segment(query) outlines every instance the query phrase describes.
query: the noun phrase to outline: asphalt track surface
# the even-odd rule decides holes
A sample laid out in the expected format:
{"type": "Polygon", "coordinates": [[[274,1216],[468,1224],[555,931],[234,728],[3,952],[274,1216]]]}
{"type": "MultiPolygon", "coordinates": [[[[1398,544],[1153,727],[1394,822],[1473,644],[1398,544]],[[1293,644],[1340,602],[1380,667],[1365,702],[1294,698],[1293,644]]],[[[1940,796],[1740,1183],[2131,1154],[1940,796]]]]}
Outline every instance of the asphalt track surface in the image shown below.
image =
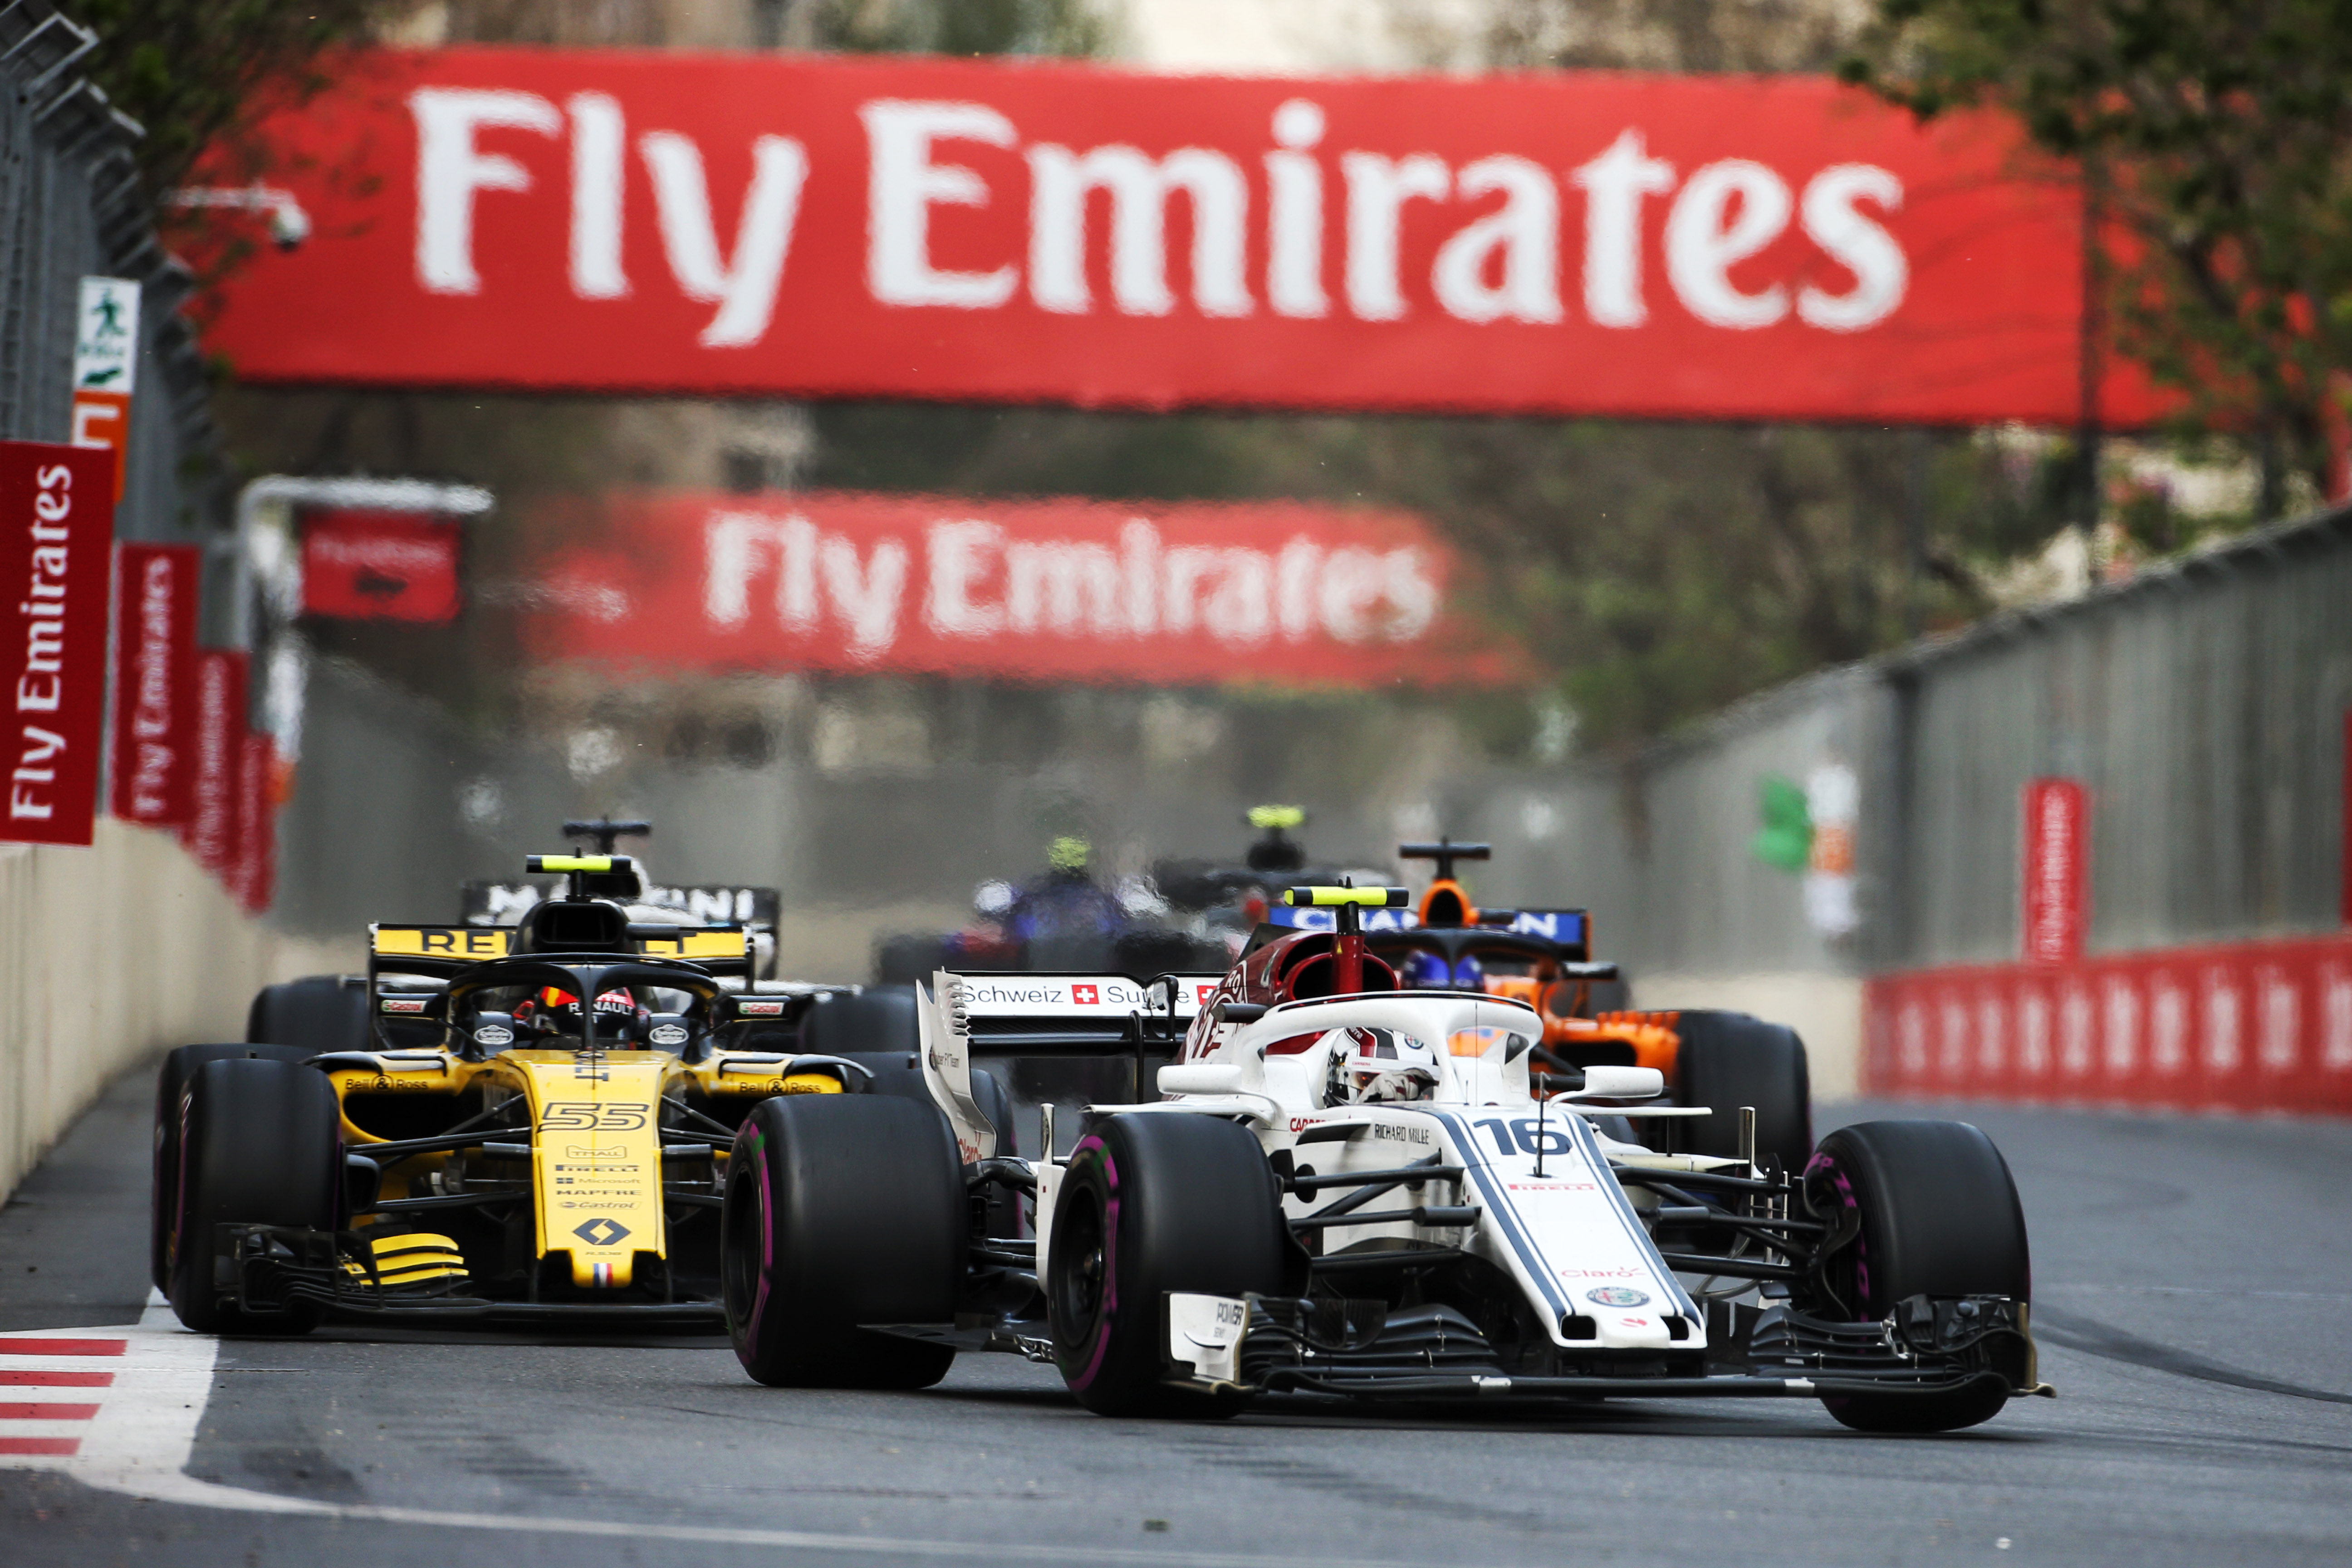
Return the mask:
{"type": "MultiPolygon", "coordinates": [[[[193,1426],[184,1472],[110,1472],[76,1462],[0,1458],[0,1560],[13,1565],[218,1564],[230,1568],[762,1563],[1676,1564],[1685,1563],[2330,1563],[2352,1561],[2352,1126],[2308,1121],[2204,1120],[1964,1108],[2002,1146],[2020,1179],[2033,1239],[2042,1371],[2061,1397],[2017,1403],[1988,1426],[1948,1436],[1891,1439],[1848,1433],[1810,1402],[1625,1403],[1561,1411],[1367,1414],[1274,1405],[1225,1425],[1165,1425],[1095,1418],[1069,1402],[1051,1371],[1003,1356],[966,1357],[939,1389],[914,1394],[794,1393],[751,1385],[719,1341],[582,1341],[339,1330],[299,1340],[219,1343],[169,1331],[163,1312],[131,1344],[152,1361],[137,1411],[139,1434],[193,1426]]],[[[135,1324],[142,1314],[148,1082],[119,1085],[0,1212],[0,1331],[135,1324]]],[[[1824,1122],[1916,1110],[1840,1107],[1824,1122]]]]}

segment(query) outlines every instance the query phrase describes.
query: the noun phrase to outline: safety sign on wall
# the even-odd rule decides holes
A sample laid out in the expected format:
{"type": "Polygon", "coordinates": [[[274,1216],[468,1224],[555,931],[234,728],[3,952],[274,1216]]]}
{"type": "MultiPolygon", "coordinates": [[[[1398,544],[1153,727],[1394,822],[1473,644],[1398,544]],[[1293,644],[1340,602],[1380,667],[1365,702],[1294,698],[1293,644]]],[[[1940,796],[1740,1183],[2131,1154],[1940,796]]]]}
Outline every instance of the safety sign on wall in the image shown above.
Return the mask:
{"type": "Polygon", "coordinates": [[[72,386],[70,439],[77,446],[107,450],[112,460],[111,500],[120,500],[123,488],[140,338],[140,286],[132,280],[92,276],[80,279],[72,386]]]}

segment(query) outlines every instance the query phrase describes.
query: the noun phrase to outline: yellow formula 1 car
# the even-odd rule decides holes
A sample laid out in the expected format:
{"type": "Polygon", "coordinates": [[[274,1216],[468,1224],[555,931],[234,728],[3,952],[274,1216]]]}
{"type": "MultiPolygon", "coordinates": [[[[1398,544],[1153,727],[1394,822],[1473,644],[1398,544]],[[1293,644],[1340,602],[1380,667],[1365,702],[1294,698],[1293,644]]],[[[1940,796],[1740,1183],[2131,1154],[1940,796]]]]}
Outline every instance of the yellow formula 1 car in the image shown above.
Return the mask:
{"type": "Polygon", "coordinates": [[[367,1049],[323,1052],[272,1046],[182,1047],[166,1061],[158,1097],[155,1273],[182,1321],[199,1331],[301,1331],[327,1314],[426,1319],[552,1319],[606,1313],[719,1323],[718,1220],[730,1149],[746,1110],[768,1096],[869,1091],[877,1069],[846,1057],[800,1055],[774,1048],[825,987],[764,994],[736,992],[752,960],[742,929],[633,923],[621,905],[583,890],[590,879],[630,868],[624,856],[532,856],[529,870],[568,874],[568,895],[535,906],[515,928],[374,926],[367,985],[373,1037],[367,1049]]]}

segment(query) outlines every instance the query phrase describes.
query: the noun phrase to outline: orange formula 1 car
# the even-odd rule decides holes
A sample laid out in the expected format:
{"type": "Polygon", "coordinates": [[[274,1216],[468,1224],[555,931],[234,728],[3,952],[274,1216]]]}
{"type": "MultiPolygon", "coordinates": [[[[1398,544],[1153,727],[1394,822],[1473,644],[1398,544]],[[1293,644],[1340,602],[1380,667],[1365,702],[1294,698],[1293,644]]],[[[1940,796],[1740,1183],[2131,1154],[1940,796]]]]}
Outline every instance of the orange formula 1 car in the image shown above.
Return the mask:
{"type": "MultiPolygon", "coordinates": [[[[1743,1014],[1709,1010],[1652,1011],[1593,1009],[1593,987],[1617,980],[1617,965],[1591,961],[1591,917],[1582,910],[1481,910],[1454,871],[1458,863],[1490,859],[1490,845],[1443,839],[1399,846],[1401,858],[1433,860],[1436,875],[1422,898],[1415,920],[1367,936],[1372,949],[1391,963],[1407,987],[1483,990],[1534,1006],[1546,1023],[1541,1051],[1559,1071],[1617,1064],[1658,1069],[1682,1105],[1755,1108],[1755,1158],[1776,1158],[1783,1171],[1801,1171],[1811,1153],[1809,1078],[1803,1044],[1792,1029],[1743,1014]]],[[[1741,1152],[1738,1110],[1725,1108],[1711,1116],[1676,1121],[1673,1139],[1681,1152],[1730,1155],[1741,1152]]]]}

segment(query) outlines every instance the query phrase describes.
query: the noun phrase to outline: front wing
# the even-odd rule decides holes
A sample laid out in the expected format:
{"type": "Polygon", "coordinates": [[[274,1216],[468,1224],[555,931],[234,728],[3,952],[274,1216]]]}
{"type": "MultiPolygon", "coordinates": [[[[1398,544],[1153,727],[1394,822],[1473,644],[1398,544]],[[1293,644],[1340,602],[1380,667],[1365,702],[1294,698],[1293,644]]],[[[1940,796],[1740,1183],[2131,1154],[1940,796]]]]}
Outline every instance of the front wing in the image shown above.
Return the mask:
{"type": "Polygon", "coordinates": [[[1937,1394],[1996,1379],[2011,1395],[2054,1394],[2039,1378],[2028,1304],[2007,1297],[1910,1298],[1878,1323],[1838,1323],[1777,1306],[1745,1317],[1727,1310],[1713,1357],[1627,1356],[1580,1376],[1510,1373],[1473,1322],[1449,1307],[1431,1306],[1391,1311],[1380,1302],[1250,1296],[1233,1298],[1171,1292],[1166,1299],[1168,1383],[1202,1391],[1289,1393],[1381,1399],[1665,1397],[1816,1397],[1846,1394],[1937,1394]]]}
{"type": "Polygon", "coordinates": [[[357,1271],[346,1258],[369,1257],[370,1242],[357,1234],[253,1225],[224,1225],[216,1264],[229,1272],[229,1300],[241,1312],[265,1318],[308,1306],[333,1316],[423,1321],[533,1322],[542,1323],[619,1320],[709,1330],[724,1324],[723,1308],[718,1301],[630,1302],[582,1301],[543,1302],[484,1297],[465,1293],[465,1278],[403,1284],[372,1269],[357,1271]]]}

